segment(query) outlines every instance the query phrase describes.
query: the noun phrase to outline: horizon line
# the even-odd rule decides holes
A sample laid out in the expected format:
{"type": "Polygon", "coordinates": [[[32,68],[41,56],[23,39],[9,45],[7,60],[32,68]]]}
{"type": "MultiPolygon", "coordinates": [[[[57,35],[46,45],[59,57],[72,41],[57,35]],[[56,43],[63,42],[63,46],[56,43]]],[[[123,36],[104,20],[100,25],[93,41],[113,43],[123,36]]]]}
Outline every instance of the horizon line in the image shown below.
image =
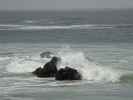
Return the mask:
{"type": "Polygon", "coordinates": [[[26,11],[53,11],[51,12],[58,11],[56,12],[61,11],[106,11],[119,10],[133,10],[133,8],[89,8],[87,9],[22,9],[24,10],[20,9],[0,9],[0,11],[8,11],[6,12],[15,11],[23,11],[21,12],[26,11]]]}

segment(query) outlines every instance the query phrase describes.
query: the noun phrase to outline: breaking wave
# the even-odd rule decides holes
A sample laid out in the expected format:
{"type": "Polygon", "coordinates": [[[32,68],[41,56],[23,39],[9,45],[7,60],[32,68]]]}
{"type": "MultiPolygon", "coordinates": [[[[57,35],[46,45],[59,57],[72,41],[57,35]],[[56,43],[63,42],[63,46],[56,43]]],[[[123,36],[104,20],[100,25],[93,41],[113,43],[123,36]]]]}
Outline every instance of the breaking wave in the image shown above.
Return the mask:
{"type": "MultiPolygon", "coordinates": [[[[83,52],[76,52],[73,50],[67,49],[61,49],[57,54],[56,56],[59,56],[61,59],[61,63],[59,63],[58,68],[58,69],[67,66],[77,69],[81,75],[82,75],[84,80],[87,80],[93,82],[93,81],[98,82],[120,82],[121,80],[125,80],[125,77],[131,73],[124,71],[108,67],[109,66],[105,66],[105,67],[95,63],[96,62],[89,61],[86,56],[85,56],[83,52]]],[[[8,72],[22,74],[22,73],[26,73],[34,71],[37,68],[41,66],[41,67],[47,62],[51,59],[49,58],[38,58],[34,59],[34,57],[29,59],[25,58],[24,58],[14,57],[7,66],[6,69],[8,72]]],[[[130,76],[131,78],[131,75],[130,76]]]]}

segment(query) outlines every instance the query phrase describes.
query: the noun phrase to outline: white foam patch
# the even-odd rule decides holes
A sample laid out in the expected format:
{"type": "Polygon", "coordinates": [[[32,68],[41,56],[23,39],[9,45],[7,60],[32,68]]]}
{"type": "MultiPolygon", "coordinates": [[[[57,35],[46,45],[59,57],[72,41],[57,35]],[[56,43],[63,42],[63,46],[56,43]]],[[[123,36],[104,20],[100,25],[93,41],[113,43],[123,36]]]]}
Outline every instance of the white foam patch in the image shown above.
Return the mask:
{"type": "Polygon", "coordinates": [[[36,61],[26,60],[23,58],[15,58],[9,63],[11,64],[8,64],[6,68],[8,72],[17,73],[22,73],[31,72],[35,70],[37,68],[42,66],[42,63],[36,61]]]}
{"type": "MultiPolygon", "coordinates": [[[[124,74],[119,70],[113,69],[114,68],[104,67],[99,65],[93,62],[88,60],[85,56],[83,52],[77,52],[74,50],[72,50],[68,47],[64,49],[61,49],[57,54],[61,59],[61,63],[59,63],[58,68],[58,69],[63,68],[67,66],[78,70],[78,71],[83,77],[83,79],[90,81],[95,81],[102,82],[100,81],[107,82],[116,82],[120,81],[120,77],[124,74]]],[[[15,57],[17,58],[12,58],[14,59],[10,61],[10,65],[9,63],[6,68],[8,72],[17,73],[22,73],[31,72],[35,70],[37,68],[42,66],[47,62],[50,60],[50,59],[46,61],[39,61],[43,59],[38,59],[35,57],[30,58],[30,59],[25,58],[21,58],[15,57]],[[37,59],[34,59],[35,58],[37,59]]]]}
{"type": "Polygon", "coordinates": [[[9,57],[0,57],[0,61],[9,60],[11,58],[9,57]]]}
{"type": "Polygon", "coordinates": [[[69,51],[61,51],[58,53],[62,60],[62,62],[59,67],[60,68],[64,68],[66,66],[77,69],[81,74],[82,74],[83,78],[84,79],[92,81],[107,81],[105,82],[109,81],[114,82],[120,81],[119,80],[121,76],[121,72],[119,71],[117,71],[114,69],[103,67],[92,62],[87,60],[83,53],[82,52],[78,52],[72,51],[70,53],[70,49],[69,51]]]}

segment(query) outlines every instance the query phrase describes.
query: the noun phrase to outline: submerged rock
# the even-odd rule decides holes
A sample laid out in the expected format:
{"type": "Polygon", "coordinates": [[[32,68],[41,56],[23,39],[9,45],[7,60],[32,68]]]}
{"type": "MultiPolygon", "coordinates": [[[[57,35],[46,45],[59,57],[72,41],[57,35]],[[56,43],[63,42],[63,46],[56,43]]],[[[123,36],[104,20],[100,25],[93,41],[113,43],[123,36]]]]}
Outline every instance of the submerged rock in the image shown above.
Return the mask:
{"type": "Polygon", "coordinates": [[[33,72],[32,73],[37,76],[40,77],[54,77],[57,72],[57,64],[59,60],[59,58],[57,57],[53,57],[50,62],[46,63],[43,67],[43,68],[40,67],[38,68],[33,72]]]}
{"type": "Polygon", "coordinates": [[[55,79],[58,80],[81,80],[82,78],[81,74],[75,69],[68,67],[64,67],[66,68],[62,68],[58,71],[57,72],[55,76],[55,79]]]}

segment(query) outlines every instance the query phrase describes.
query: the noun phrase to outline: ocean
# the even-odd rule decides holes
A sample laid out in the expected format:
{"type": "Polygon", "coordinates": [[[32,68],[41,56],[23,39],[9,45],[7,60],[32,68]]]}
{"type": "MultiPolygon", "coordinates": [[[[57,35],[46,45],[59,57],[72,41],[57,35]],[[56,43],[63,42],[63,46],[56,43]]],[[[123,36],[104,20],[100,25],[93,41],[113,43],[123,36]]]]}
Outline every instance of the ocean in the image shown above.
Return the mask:
{"type": "Polygon", "coordinates": [[[121,10],[100,10],[78,11],[0,11],[0,100],[132,100],[133,98],[133,35],[133,10],[131,9],[121,10]],[[46,57],[42,58],[39,56],[43,52],[51,52],[52,55],[57,56],[61,58],[61,62],[58,66],[58,69],[68,66],[72,67],[79,71],[83,78],[82,80],[74,81],[57,81],[53,78],[39,78],[35,76],[30,73],[37,68],[46,64],[51,58],[46,57]]]}

